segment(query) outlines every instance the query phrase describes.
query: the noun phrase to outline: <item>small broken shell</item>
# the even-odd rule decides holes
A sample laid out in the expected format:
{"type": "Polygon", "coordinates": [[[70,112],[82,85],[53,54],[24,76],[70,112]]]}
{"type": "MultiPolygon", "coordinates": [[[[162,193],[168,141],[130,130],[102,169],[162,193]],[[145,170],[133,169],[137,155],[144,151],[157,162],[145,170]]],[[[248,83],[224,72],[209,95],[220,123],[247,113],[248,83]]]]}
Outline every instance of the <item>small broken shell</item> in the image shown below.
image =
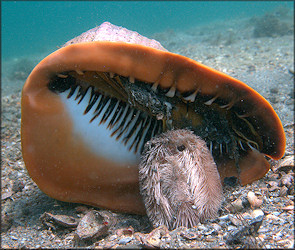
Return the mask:
{"type": "Polygon", "coordinates": [[[294,155],[290,155],[288,156],[287,156],[283,159],[272,169],[274,173],[275,172],[282,171],[287,172],[291,169],[294,169],[294,155]]]}
{"type": "Polygon", "coordinates": [[[254,192],[250,191],[249,191],[247,195],[247,198],[251,206],[251,207],[258,208],[262,205],[263,201],[264,200],[259,199],[255,194],[254,192]]]}
{"type": "Polygon", "coordinates": [[[286,186],[287,188],[291,187],[294,182],[294,176],[291,174],[286,174],[282,176],[279,183],[280,186],[286,186]]]}
{"type": "Polygon", "coordinates": [[[280,195],[280,197],[284,197],[287,196],[288,192],[288,188],[286,186],[282,186],[280,189],[279,197],[280,195]]]}
{"type": "Polygon", "coordinates": [[[259,216],[263,216],[264,218],[264,212],[260,209],[255,209],[257,210],[253,210],[251,214],[252,217],[254,218],[258,218],[259,216]]]}
{"type": "Polygon", "coordinates": [[[243,202],[240,198],[238,199],[237,199],[229,204],[225,207],[226,209],[227,210],[232,213],[236,213],[242,211],[244,208],[243,202]]]}
{"type": "Polygon", "coordinates": [[[108,225],[104,220],[102,216],[98,213],[94,213],[93,211],[89,211],[81,220],[77,227],[76,233],[80,240],[83,240],[94,239],[106,234],[108,231],[108,225]]]}
{"type": "Polygon", "coordinates": [[[134,234],[134,228],[131,226],[123,228],[121,228],[117,229],[115,233],[116,235],[120,237],[123,236],[130,236],[134,234]]]}
{"type": "Polygon", "coordinates": [[[47,226],[50,228],[56,229],[56,226],[59,226],[67,228],[73,228],[77,227],[79,220],[78,218],[75,218],[71,216],[65,215],[54,215],[50,213],[46,212],[44,212],[40,217],[40,221],[41,221],[43,225],[47,226]]]}
{"type": "Polygon", "coordinates": [[[294,210],[294,205],[289,205],[281,209],[288,212],[292,212],[293,214],[294,210]]]}
{"type": "Polygon", "coordinates": [[[151,247],[158,248],[163,247],[162,244],[163,244],[162,239],[166,238],[168,239],[170,238],[169,234],[169,230],[168,229],[164,224],[153,230],[146,236],[145,240],[146,246],[153,246],[151,247]]]}

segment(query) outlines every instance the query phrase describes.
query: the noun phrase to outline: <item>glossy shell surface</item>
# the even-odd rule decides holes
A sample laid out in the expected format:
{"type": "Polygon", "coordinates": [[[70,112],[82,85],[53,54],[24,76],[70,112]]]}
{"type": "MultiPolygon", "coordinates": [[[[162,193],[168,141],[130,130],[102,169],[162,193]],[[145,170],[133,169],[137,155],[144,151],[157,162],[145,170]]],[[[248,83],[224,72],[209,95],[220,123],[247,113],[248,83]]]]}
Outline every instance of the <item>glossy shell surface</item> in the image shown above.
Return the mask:
{"type": "MultiPolygon", "coordinates": [[[[58,78],[58,84],[71,77],[82,83],[99,86],[95,79],[95,71],[108,76],[102,92],[132,105],[130,99],[124,91],[114,91],[111,80],[114,75],[120,76],[118,82],[129,78],[128,86],[140,82],[139,86],[149,86],[157,94],[157,89],[165,90],[162,95],[168,99],[173,97],[172,114],[163,118],[152,113],[152,107],[147,108],[137,102],[136,108],[144,112],[148,109],[151,117],[163,121],[163,131],[171,127],[182,128],[182,118],[192,122],[190,126],[198,125],[201,119],[192,106],[198,97],[205,103],[204,107],[210,108],[216,106],[216,113],[224,109],[225,115],[232,114],[245,121],[249,131],[258,136],[259,149],[246,150],[238,159],[241,171],[240,176],[242,185],[260,178],[269,170],[269,165],[263,155],[276,159],[283,157],[285,146],[285,135],[279,118],[271,106],[259,93],[240,81],[188,58],[167,51],[154,40],[149,40],[131,31],[136,40],[117,39],[110,38],[113,29],[124,33],[130,39],[130,31],[104,22],[104,32],[108,35],[101,40],[94,36],[98,30],[83,34],[82,38],[77,38],[70,41],[62,48],[56,51],[41,61],[32,72],[25,83],[22,94],[22,116],[21,129],[23,157],[30,176],[45,193],[52,197],[63,201],[83,203],[125,212],[145,213],[138,187],[138,166],[140,151],[131,161],[117,159],[95,152],[84,137],[85,132],[77,130],[77,125],[73,120],[74,110],[71,114],[60,94],[48,87],[58,78]]],[[[237,176],[235,160],[230,157],[218,157],[217,163],[221,178],[237,176]]],[[[103,141],[94,147],[104,147],[103,141]]],[[[126,88],[126,84],[119,85],[113,86],[126,88]]],[[[117,154],[109,149],[110,155],[117,154]]],[[[211,141],[207,140],[209,146],[211,141]]]]}

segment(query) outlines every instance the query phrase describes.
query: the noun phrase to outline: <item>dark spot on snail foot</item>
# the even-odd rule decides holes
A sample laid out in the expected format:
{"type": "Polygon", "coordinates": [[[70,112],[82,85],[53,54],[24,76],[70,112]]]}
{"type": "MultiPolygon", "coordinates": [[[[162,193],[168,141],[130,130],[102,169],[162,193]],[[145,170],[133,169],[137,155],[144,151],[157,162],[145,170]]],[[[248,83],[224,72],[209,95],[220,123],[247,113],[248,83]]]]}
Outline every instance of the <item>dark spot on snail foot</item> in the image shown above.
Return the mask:
{"type": "Polygon", "coordinates": [[[186,147],[183,145],[179,145],[178,147],[177,145],[177,150],[181,152],[184,150],[185,150],[186,147]]]}

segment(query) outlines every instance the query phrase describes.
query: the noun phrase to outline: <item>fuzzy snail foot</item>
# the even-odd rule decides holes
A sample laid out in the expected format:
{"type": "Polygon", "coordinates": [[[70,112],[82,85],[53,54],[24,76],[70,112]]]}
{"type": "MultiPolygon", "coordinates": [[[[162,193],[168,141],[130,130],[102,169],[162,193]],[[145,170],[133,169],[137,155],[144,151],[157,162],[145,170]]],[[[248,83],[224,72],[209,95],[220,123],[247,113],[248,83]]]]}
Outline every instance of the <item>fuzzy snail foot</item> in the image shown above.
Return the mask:
{"type": "Polygon", "coordinates": [[[147,214],[154,227],[162,225],[166,225],[170,230],[180,226],[192,227],[205,220],[216,216],[222,200],[222,186],[217,168],[212,156],[204,141],[198,137],[191,131],[183,129],[171,130],[153,138],[145,144],[139,168],[139,178],[140,190],[146,209],[147,214]]]}

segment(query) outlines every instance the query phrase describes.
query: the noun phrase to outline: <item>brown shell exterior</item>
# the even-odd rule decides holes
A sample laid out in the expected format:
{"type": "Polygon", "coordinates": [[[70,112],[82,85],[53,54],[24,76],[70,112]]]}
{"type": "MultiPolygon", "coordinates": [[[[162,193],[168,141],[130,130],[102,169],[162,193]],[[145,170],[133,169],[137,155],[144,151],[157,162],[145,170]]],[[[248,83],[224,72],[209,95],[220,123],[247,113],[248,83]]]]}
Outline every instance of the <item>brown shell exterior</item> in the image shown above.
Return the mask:
{"type": "MultiPolygon", "coordinates": [[[[127,212],[144,213],[144,208],[138,191],[138,171],[137,166],[120,166],[91,154],[79,138],[72,138],[72,124],[59,97],[50,91],[47,86],[51,78],[59,73],[76,70],[87,71],[112,72],[126,77],[131,76],[148,84],[156,82],[163,88],[175,87],[181,94],[198,89],[204,95],[218,96],[227,101],[235,100],[235,106],[239,108],[242,114],[250,114],[255,118],[256,124],[253,124],[265,144],[261,152],[274,159],[278,159],[283,156],[285,148],[285,137],[282,125],[277,115],[269,103],[257,92],[242,82],[216,70],[210,68],[186,57],[168,52],[164,49],[118,41],[114,42],[104,41],[92,41],[68,45],[56,51],[41,61],[32,72],[25,83],[22,94],[22,115],[21,130],[23,157],[30,175],[33,179],[44,192],[53,197],[65,201],[80,202],[127,212]],[[109,167],[101,169],[101,166],[109,167]]],[[[258,170],[259,175],[253,174],[249,177],[242,177],[242,185],[247,183],[263,176],[269,170],[269,165],[262,154],[258,153],[251,153],[242,160],[242,171],[248,168],[247,160],[254,160],[253,168],[258,170]]],[[[237,172],[230,161],[218,166],[221,176],[230,176],[237,172]]]]}

